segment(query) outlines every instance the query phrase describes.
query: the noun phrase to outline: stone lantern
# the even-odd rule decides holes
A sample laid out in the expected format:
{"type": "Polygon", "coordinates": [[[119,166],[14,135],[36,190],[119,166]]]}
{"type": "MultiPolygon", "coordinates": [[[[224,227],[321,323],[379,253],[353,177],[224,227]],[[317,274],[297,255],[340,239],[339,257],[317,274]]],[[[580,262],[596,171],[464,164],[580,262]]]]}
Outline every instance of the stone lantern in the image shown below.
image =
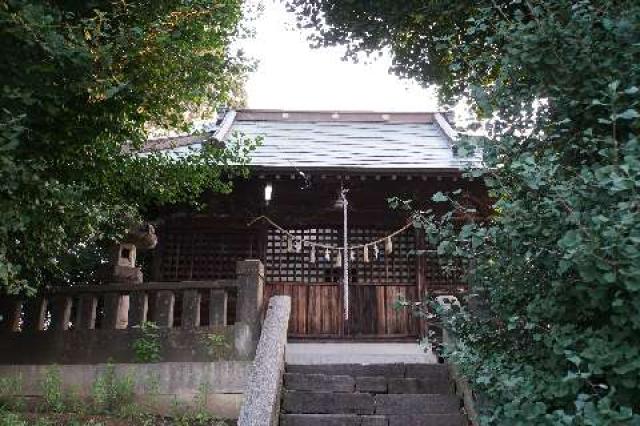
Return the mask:
{"type": "Polygon", "coordinates": [[[149,224],[144,224],[130,228],[122,242],[117,246],[111,263],[113,266],[111,281],[119,283],[143,283],[143,275],[141,269],[136,266],[136,258],[138,250],[142,250],[153,249],[157,244],[157,238],[153,225],[149,224]]]}

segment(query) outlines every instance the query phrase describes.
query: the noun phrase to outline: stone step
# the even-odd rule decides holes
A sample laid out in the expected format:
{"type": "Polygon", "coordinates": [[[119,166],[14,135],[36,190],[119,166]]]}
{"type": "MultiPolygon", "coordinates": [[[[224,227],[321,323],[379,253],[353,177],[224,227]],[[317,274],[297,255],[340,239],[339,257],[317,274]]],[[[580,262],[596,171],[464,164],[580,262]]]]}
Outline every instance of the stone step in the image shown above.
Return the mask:
{"type": "Polygon", "coordinates": [[[355,415],[331,414],[282,414],[280,417],[280,425],[283,426],[464,426],[464,417],[459,414],[447,414],[386,416],[372,415],[365,415],[361,416],[355,415]]]}
{"type": "Polygon", "coordinates": [[[431,377],[427,378],[391,378],[387,379],[387,384],[388,388],[387,393],[392,394],[449,394],[451,389],[448,377],[431,377]]]}
{"type": "Polygon", "coordinates": [[[281,409],[284,413],[303,414],[373,414],[375,407],[374,396],[368,393],[344,393],[322,392],[309,392],[285,390],[283,394],[281,409]]]}
{"type": "Polygon", "coordinates": [[[345,375],[354,377],[358,376],[377,377],[404,377],[405,371],[405,364],[312,364],[296,365],[288,364],[285,371],[290,373],[313,374],[338,375],[345,375]]]}
{"type": "Polygon", "coordinates": [[[459,413],[460,407],[460,401],[456,396],[437,394],[374,394],[357,392],[351,393],[315,392],[284,390],[281,409],[284,413],[299,414],[367,414],[390,415],[451,414],[459,413]]]}
{"type": "Polygon", "coordinates": [[[355,377],[383,377],[433,379],[441,379],[448,380],[448,370],[446,365],[442,364],[409,364],[397,363],[395,364],[292,364],[287,364],[286,369],[287,373],[314,374],[337,375],[345,375],[355,377]]]}
{"type": "Polygon", "coordinates": [[[385,416],[388,421],[388,426],[465,426],[465,417],[461,414],[427,414],[425,415],[409,415],[389,416],[385,416]]]}
{"type": "Polygon", "coordinates": [[[389,426],[389,420],[383,416],[365,415],[361,416],[357,415],[341,414],[282,414],[280,417],[280,426],[389,426]]]}
{"type": "Polygon", "coordinates": [[[290,373],[285,373],[283,379],[283,385],[286,390],[309,391],[345,392],[354,392],[356,381],[354,377],[343,375],[306,374],[290,373]]]}
{"type": "Polygon", "coordinates": [[[294,373],[284,373],[284,388],[289,390],[308,391],[345,392],[356,392],[406,394],[446,394],[450,392],[448,377],[431,377],[419,379],[413,378],[402,378],[378,376],[353,377],[345,375],[308,374],[294,373]]]}
{"type": "Polygon", "coordinates": [[[452,395],[432,394],[380,394],[375,396],[375,413],[383,415],[413,415],[436,414],[455,414],[460,412],[460,399],[452,395]]]}

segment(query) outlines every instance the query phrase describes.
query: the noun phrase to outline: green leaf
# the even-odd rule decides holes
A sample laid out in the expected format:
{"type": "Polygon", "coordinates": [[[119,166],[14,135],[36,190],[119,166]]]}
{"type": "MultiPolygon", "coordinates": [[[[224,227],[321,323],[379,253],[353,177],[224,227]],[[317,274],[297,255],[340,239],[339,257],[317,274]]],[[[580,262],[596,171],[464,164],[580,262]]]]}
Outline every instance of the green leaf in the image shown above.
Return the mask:
{"type": "Polygon", "coordinates": [[[623,113],[617,114],[617,118],[628,120],[636,119],[636,118],[640,117],[640,112],[639,114],[637,110],[631,108],[626,110],[623,113]]]}

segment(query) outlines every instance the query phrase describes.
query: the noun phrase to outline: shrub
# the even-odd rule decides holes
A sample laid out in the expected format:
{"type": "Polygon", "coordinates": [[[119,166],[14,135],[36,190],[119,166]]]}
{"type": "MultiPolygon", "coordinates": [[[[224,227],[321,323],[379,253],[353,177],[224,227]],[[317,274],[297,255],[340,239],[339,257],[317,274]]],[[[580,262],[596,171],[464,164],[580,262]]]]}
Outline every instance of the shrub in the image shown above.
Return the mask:
{"type": "Polygon", "coordinates": [[[47,410],[59,413],[65,410],[65,400],[60,372],[59,368],[56,366],[52,366],[48,368],[41,382],[41,388],[43,396],[45,408],[47,410]]]}
{"type": "Polygon", "coordinates": [[[92,387],[92,396],[95,410],[100,413],[117,414],[133,404],[134,400],[134,381],[132,377],[127,375],[119,379],[115,372],[115,368],[112,364],[108,364],[105,369],[104,373],[98,375],[92,387]]]}
{"type": "Polygon", "coordinates": [[[161,359],[161,346],[159,332],[157,325],[152,322],[145,322],[140,326],[141,336],[136,339],[133,344],[133,348],[135,355],[135,361],[142,363],[159,362],[161,359]]]}

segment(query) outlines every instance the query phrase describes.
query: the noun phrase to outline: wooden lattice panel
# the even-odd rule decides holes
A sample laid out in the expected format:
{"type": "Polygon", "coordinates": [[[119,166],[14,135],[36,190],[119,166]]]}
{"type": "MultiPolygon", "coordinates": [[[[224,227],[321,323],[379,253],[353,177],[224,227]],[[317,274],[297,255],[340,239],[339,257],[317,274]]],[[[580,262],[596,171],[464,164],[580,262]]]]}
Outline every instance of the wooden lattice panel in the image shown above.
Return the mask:
{"type": "Polygon", "coordinates": [[[461,293],[466,290],[466,286],[463,281],[464,269],[463,262],[459,259],[451,261],[440,257],[436,255],[432,249],[424,257],[424,275],[426,286],[426,290],[433,295],[453,295],[461,293]]]}
{"type": "MultiPolygon", "coordinates": [[[[299,253],[295,249],[288,252],[287,235],[279,230],[273,229],[268,232],[267,238],[265,263],[267,282],[297,282],[318,283],[323,282],[336,283],[342,279],[342,267],[336,265],[336,251],[331,252],[329,260],[325,259],[325,251],[319,248],[316,249],[316,262],[311,262],[311,248],[305,245],[299,253]]],[[[389,254],[385,253],[383,243],[378,244],[379,254],[376,260],[373,247],[369,247],[369,262],[364,262],[363,249],[355,250],[349,266],[350,283],[355,284],[386,283],[416,283],[416,261],[411,252],[415,247],[415,237],[413,231],[409,230],[393,237],[393,251],[389,254]]],[[[342,230],[338,228],[324,228],[290,229],[288,232],[307,241],[334,246],[342,246],[342,230]]],[[[370,242],[390,233],[388,230],[365,228],[351,228],[349,232],[349,245],[357,245],[370,242]]]]}
{"type": "Polygon", "coordinates": [[[160,235],[162,242],[162,252],[160,270],[161,280],[165,281],[200,280],[210,280],[234,278],[236,262],[257,256],[255,236],[246,232],[222,232],[218,230],[194,230],[182,231],[178,229],[170,230],[160,235]]]}

